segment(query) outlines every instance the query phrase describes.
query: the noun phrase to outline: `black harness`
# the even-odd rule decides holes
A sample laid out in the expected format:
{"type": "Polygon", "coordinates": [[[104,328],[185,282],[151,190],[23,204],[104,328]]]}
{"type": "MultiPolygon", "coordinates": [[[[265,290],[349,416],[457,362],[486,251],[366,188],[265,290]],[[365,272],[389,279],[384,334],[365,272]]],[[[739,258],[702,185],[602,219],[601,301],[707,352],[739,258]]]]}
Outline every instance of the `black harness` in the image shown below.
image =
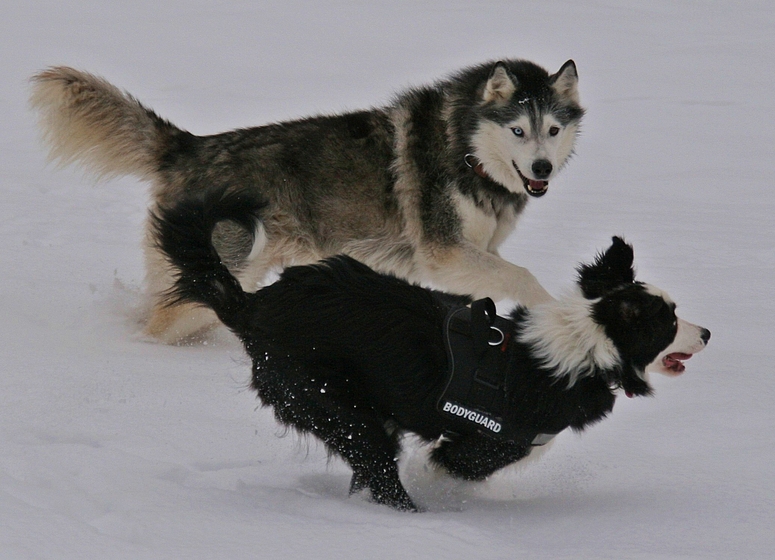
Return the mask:
{"type": "Polygon", "coordinates": [[[490,297],[472,302],[470,307],[458,307],[450,310],[444,322],[444,338],[449,365],[447,382],[438,400],[437,409],[449,425],[448,432],[462,434],[477,432],[502,440],[523,441],[527,438],[531,445],[538,446],[548,443],[556,434],[527,434],[517,426],[509,422],[508,408],[512,391],[521,373],[521,362],[517,354],[517,346],[514,342],[515,328],[514,322],[497,315],[495,306],[490,297]]]}

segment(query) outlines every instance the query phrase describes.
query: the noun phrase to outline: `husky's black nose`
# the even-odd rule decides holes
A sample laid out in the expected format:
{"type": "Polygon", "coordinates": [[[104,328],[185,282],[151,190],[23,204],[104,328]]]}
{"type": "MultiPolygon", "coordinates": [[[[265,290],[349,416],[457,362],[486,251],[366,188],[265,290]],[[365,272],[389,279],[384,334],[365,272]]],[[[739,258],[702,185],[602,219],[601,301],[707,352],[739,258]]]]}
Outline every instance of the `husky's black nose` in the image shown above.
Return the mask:
{"type": "Polygon", "coordinates": [[[547,178],[551,173],[553,168],[551,162],[545,159],[540,159],[535,161],[534,161],[531,168],[533,173],[538,180],[543,180],[547,178]]]}
{"type": "Polygon", "coordinates": [[[707,344],[711,337],[711,333],[708,329],[702,328],[700,335],[701,338],[704,344],[707,344]]]}

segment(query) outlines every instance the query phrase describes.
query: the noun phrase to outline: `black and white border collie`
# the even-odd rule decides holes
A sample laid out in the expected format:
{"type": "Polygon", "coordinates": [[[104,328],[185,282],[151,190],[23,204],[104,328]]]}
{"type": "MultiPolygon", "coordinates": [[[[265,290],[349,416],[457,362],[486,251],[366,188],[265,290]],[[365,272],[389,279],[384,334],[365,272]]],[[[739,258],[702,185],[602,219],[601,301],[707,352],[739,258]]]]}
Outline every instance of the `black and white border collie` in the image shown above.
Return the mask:
{"type": "Polygon", "coordinates": [[[513,329],[510,351],[515,357],[509,364],[520,371],[508,388],[504,422],[511,426],[511,437],[504,439],[480,429],[451,430],[447,419],[439,413],[438,400],[449,375],[443,328],[450,310],[470,304],[470,299],[432,291],[374,271],[349,257],[334,257],[315,265],[287,268],[276,283],[249,294],[222,263],[210,239],[216,223],[228,219],[254,232],[263,203],[247,192],[195,196],[152,216],[158,245],[178,277],[169,295],[170,303],[193,302],[214,309],[221,321],[240,338],[253,362],[253,385],[264,406],[271,406],[279,423],[318,437],[330,450],[342,457],[353,470],[351,491],[369,490],[373,501],[402,510],[418,509],[399,480],[397,461],[402,433],[410,432],[433,444],[431,461],[454,477],[478,481],[530,454],[537,434],[556,433],[568,427],[578,431],[608,415],[621,388],[630,396],[651,395],[647,370],[674,375],[684,372],[683,361],[706,346],[710,332],[675,317],[675,305],[662,290],[634,280],[632,248],[619,238],[591,264],[579,266],[578,290],[560,300],[527,309],[518,305],[509,316],[513,329]]]}

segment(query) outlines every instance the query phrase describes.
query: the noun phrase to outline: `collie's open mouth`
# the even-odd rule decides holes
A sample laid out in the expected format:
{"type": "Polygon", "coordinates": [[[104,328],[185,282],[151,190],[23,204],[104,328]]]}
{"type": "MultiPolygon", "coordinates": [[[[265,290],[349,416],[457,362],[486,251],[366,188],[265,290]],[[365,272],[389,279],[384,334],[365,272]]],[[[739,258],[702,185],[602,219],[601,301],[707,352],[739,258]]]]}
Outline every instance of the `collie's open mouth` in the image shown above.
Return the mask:
{"type": "Polygon", "coordinates": [[[523,185],[528,194],[534,197],[541,197],[547,192],[549,183],[548,181],[535,180],[529,179],[523,175],[516,163],[512,161],[513,165],[523,182],[523,185]]]}
{"type": "Polygon", "coordinates": [[[682,362],[692,357],[692,354],[680,353],[672,353],[663,358],[662,363],[663,367],[669,372],[675,375],[679,375],[685,371],[685,366],[682,362]]]}

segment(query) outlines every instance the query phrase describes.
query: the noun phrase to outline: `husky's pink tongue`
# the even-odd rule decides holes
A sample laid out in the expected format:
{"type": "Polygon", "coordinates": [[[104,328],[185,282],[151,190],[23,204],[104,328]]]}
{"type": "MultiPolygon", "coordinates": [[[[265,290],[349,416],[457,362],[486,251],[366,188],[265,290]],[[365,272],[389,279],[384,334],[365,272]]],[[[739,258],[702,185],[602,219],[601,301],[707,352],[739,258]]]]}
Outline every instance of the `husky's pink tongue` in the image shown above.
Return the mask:
{"type": "Polygon", "coordinates": [[[534,196],[541,196],[547,192],[548,188],[548,181],[537,180],[527,179],[528,193],[534,196]]]}

